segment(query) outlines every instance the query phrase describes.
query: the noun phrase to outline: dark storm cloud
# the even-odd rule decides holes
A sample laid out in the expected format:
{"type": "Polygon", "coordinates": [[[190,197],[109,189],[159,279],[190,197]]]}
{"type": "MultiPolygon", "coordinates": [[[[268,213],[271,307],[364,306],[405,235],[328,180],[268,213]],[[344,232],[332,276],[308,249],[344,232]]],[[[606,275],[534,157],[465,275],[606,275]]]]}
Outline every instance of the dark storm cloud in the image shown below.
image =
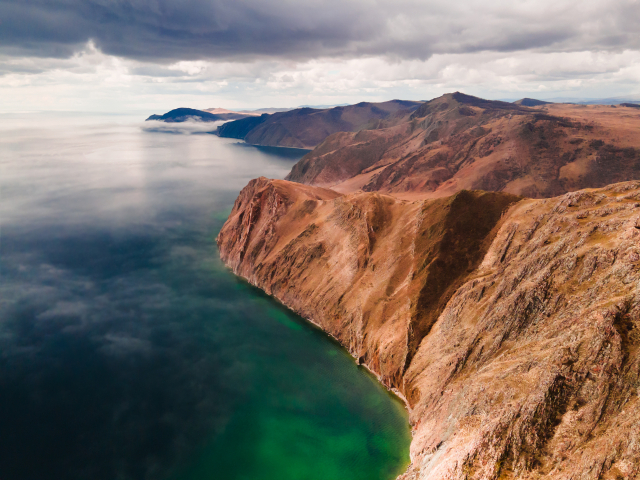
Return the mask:
{"type": "Polygon", "coordinates": [[[91,39],[105,53],[139,60],[164,62],[210,58],[247,59],[258,57],[288,58],[302,60],[321,56],[388,55],[404,58],[427,58],[434,53],[464,53],[480,51],[508,51],[537,49],[563,51],[637,49],[640,43],[635,21],[640,16],[640,3],[626,0],[611,2],[568,1],[504,2],[380,1],[357,0],[353,1],[333,0],[300,2],[252,0],[236,1],[206,0],[0,0],[0,44],[6,54],[57,57],[67,57],[91,39]]]}
{"type": "Polygon", "coordinates": [[[105,53],[142,60],[164,60],[267,55],[301,55],[339,49],[353,41],[367,36],[362,24],[375,31],[381,27],[379,19],[362,11],[359,4],[343,9],[342,15],[335,15],[322,5],[297,6],[293,5],[268,6],[265,2],[225,2],[205,0],[170,1],[166,0],[103,1],[97,0],[80,1],[66,0],[42,1],[34,0],[0,1],[0,16],[2,23],[0,30],[0,43],[14,53],[23,54],[28,51],[39,56],[67,56],[88,40],[93,40],[105,53]]]}

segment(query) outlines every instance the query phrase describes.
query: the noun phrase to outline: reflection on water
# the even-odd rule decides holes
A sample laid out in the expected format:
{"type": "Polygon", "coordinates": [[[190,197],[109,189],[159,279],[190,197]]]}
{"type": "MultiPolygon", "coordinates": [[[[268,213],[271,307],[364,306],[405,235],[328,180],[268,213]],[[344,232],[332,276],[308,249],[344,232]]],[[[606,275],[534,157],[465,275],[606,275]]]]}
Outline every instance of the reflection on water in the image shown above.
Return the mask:
{"type": "Polygon", "coordinates": [[[238,193],[250,178],[262,175],[281,179],[304,152],[261,150],[209,135],[183,135],[144,131],[135,120],[124,116],[94,117],[71,115],[7,115],[0,117],[0,472],[2,480],[95,479],[390,479],[402,471],[408,460],[409,429],[403,407],[362,370],[332,340],[228,272],[219,259],[214,240],[238,193]]]}

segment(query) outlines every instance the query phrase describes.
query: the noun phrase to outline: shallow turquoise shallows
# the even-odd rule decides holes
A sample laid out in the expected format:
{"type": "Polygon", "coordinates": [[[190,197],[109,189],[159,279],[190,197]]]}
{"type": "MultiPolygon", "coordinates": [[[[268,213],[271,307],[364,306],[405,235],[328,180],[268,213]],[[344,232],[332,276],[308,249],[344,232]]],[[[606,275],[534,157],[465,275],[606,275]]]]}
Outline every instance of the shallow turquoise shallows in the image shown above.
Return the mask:
{"type": "Polygon", "coordinates": [[[361,367],[331,338],[234,275],[220,261],[214,241],[240,189],[253,177],[283,178],[304,151],[252,147],[205,133],[207,125],[172,125],[145,123],[127,115],[24,114],[0,116],[0,476],[4,480],[212,480],[382,480],[395,478],[407,467],[410,431],[404,406],[361,367]]]}

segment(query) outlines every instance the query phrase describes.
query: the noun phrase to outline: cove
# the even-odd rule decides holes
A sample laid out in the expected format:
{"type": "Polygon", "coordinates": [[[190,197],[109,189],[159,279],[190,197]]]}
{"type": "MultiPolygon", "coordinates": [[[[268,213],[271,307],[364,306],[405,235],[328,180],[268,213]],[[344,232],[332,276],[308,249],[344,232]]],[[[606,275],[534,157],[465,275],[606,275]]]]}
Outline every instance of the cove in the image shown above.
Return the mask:
{"type": "Polygon", "coordinates": [[[169,479],[174,480],[219,479],[286,480],[393,479],[407,468],[410,431],[404,406],[328,336],[230,272],[219,259],[214,240],[241,188],[253,177],[283,178],[303,152],[257,149],[211,135],[194,135],[182,126],[180,132],[144,130],[135,117],[125,115],[27,114],[0,116],[0,433],[0,472],[3,479],[169,479]]]}

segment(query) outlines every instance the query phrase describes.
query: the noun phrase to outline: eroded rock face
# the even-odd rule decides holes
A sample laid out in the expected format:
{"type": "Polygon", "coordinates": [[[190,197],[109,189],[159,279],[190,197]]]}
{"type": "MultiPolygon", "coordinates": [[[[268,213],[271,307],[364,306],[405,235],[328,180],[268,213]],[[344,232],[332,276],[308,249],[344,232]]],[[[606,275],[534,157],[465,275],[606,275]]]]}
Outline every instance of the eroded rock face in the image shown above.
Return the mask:
{"type": "Polygon", "coordinates": [[[640,474],[640,356],[638,350],[640,343],[640,182],[629,182],[542,200],[525,200],[503,193],[461,192],[447,199],[404,201],[378,193],[339,194],[331,190],[262,178],[252,181],[242,192],[217,240],[223,260],[235,271],[334,335],[361,361],[407,397],[415,436],[411,448],[413,463],[404,479],[440,479],[555,478],[562,479],[635,478],[640,474]]]}
{"type": "Polygon", "coordinates": [[[483,262],[451,299],[431,332],[423,341],[404,379],[414,392],[412,417],[417,426],[412,449],[420,478],[496,478],[500,476],[523,478],[634,478],[640,472],[639,335],[640,298],[638,290],[640,251],[640,231],[635,225],[640,212],[640,183],[632,182],[591,191],[581,191],[552,199],[521,202],[511,209],[483,262]]]}
{"type": "Polygon", "coordinates": [[[283,181],[261,178],[251,182],[241,193],[228,220],[219,235],[218,242],[222,258],[235,272],[274,296],[339,339],[357,359],[379,374],[385,384],[404,392],[403,376],[421,341],[431,328],[450,297],[460,285],[463,278],[480,263],[491,241],[503,211],[519,198],[508,194],[480,192],[462,192],[448,199],[408,202],[377,194],[340,195],[332,191],[283,181]]]}

